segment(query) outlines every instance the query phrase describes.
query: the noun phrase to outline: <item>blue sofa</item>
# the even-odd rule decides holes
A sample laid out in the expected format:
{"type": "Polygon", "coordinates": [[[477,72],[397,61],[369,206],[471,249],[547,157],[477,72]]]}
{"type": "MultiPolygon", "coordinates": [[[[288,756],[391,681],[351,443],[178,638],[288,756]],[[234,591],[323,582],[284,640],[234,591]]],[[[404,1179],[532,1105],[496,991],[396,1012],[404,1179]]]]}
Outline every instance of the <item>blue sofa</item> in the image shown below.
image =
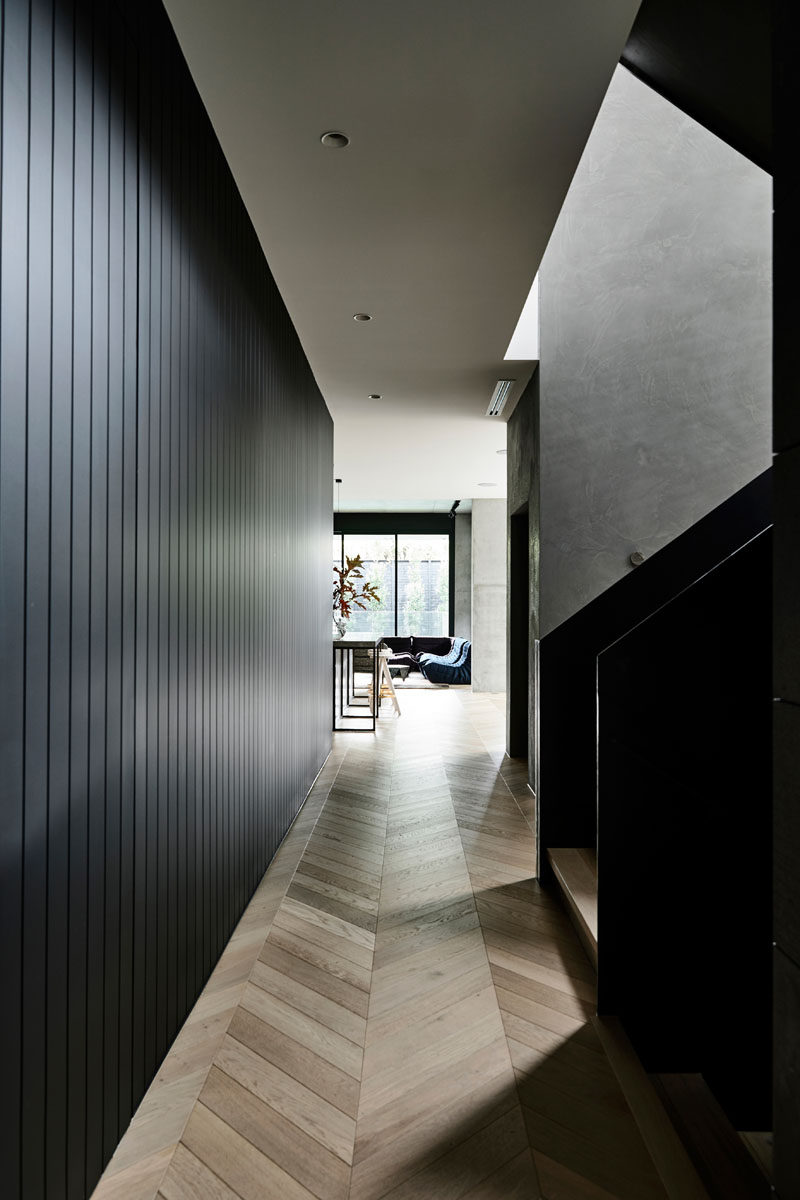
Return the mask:
{"type": "Polygon", "coordinates": [[[433,683],[466,684],[471,682],[471,642],[462,638],[438,637],[413,637],[386,637],[383,642],[392,649],[393,653],[389,661],[389,666],[406,666],[413,671],[419,671],[433,683]]]}
{"type": "Polygon", "coordinates": [[[438,655],[422,652],[419,657],[420,669],[425,678],[435,683],[458,684],[467,684],[471,682],[471,642],[461,638],[454,638],[451,650],[446,655],[438,655]]]}

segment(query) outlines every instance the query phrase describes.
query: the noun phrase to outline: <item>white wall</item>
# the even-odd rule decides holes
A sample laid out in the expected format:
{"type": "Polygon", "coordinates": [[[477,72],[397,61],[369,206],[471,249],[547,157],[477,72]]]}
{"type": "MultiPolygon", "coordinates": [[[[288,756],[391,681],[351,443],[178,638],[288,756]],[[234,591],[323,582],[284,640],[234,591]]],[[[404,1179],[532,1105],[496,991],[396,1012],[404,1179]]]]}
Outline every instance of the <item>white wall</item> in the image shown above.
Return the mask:
{"type": "Polygon", "coordinates": [[[472,499],[472,689],[478,692],[504,692],[506,685],[506,632],[507,624],[506,601],[507,576],[506,567],[507,540],[506,521],[507,504],[505,500],[472,499]]]}

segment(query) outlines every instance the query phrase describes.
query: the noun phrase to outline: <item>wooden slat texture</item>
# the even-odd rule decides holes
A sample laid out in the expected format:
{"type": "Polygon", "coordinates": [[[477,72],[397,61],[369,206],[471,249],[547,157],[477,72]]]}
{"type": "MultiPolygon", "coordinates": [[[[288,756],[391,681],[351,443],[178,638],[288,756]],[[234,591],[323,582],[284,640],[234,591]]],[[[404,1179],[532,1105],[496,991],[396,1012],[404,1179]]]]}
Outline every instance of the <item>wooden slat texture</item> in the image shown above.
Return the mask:
{"type": "MultiPolygon", "coordinates": [[[[350,732],[336,736],[332,759],[298,823],[303,835],[292,873],[282,866],[270,910],[261,905],[262,938],[207,1059],[207,1068],[176,1139],[178,1148],[139,1200],[203,1197],[312,1196],[322,1200],[537,1200],[684,1200],[704,1193],[664,1187],[594,1025],[595,975],[560,904],[530,877],[534,835],[512,785],[520,770],[502,752],[503,710],[496,698],[453,691],[410,693],[399,720],[385,711],[373,740],[350,732]]],[[[113,1174],[98,1190],[96,1200],[115,1196],[113,1174]]],[[[135,1156],[121,1147],[118,1156],[129,1172],[135,1156]]],[[[242,923],[255,932],[260,919],[247,913],[242,923]]]]}
{"type": "MultiPolygon", "coordinates": [[[[2,832],[0,839],[0,954],[11,979],[0,1000],[4,1085],[0,1140],[4,1195],[82,1200],[90,1193],[227,943],[330,749],[329,548],[333,426],[160,0],[4,0],[0,5],[0,621],[2,832]]],[[[214,1040],[238,997],[219,988],[216,1008],[186,1032],[184,1074],[160,1080],[146,1107],[152,1171],[138,1161],[138,1177],[150,1179],[176,1143],[206,1073],[187,1066],[214,1040]]],[[[134,1165],[116,1164],[135,1190],[134,1165]]]]}

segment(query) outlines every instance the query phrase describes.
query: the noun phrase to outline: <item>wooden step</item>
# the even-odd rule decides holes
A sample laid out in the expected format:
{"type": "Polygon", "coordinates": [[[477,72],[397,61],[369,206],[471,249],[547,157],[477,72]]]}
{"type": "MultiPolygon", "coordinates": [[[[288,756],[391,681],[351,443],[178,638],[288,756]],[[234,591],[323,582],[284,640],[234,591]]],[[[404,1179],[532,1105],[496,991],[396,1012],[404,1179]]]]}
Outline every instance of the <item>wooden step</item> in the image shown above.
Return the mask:
{"type": "Polygon", "coordinates": [[[773,1132],[761,1132],[741,1131],[739,1135],[748,1150],[752,1155],[768,1181],[772,1181],[773,1143],[773,1132]]]}
{"type": "Polygon", "coordinates": [[[672,1200],[710,1200],[709,1194],[651,1079],[647,1074],[618,1017],[595,1015],[592,1022],[651,1156],[668,1197],[672,1200]]]}
{"type": "Polygon", "coordinates": [[[715,1200],[767,1200],[773,1192],[762,1169],[730,1122],[700,1074],[674,1073],[651,1076],[667,1111],[711,1197],[715,1200]]]}
{"type": "Polygon", "coordinates": [[[548,850],[548,859],[564,897],[570,916],[583,945],[596,970],[598,959],[597,893],[598,889],[597,860],[596,850],[587,848],[552,848],[548,850]]]}

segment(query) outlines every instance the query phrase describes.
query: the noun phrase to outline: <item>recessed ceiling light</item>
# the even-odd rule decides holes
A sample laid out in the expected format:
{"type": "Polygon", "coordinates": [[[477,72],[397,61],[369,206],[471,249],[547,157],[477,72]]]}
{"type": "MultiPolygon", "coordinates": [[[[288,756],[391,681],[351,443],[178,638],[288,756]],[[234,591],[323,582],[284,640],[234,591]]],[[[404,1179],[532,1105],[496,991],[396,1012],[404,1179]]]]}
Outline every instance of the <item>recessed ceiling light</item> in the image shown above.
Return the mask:
{"type": "Polygon", "coordinates": [[[330,148],[344,148],[348,145],[350,140],[348,136],[342,132],[338,131],[328,131],[321,136],[320,140],[323,145],[330,148]]]}
{"type": "Polygon", "coordinates": [[[372,318],[370,314],[361,312],[363,313],[357,313],[353,315],[354,321],[359,322],[369,322],[372,318]]]}
{"type": "Polygon", "coordinates": [[[478,484],[479,487],[488,488],[497,486],[497,484],[492,482],[482,482],[478,484]]]}
{"type": "Polygon", "coordinates": [[[373,400],[377,400],[382,398],[380,394],[374,393],[369,395],[369,399],[373,400]]]}
{"type": "Polygon", "coordinates": [[[506,455],[508,451],[504,448],[496,451],[497,455],[506,455]]]}

